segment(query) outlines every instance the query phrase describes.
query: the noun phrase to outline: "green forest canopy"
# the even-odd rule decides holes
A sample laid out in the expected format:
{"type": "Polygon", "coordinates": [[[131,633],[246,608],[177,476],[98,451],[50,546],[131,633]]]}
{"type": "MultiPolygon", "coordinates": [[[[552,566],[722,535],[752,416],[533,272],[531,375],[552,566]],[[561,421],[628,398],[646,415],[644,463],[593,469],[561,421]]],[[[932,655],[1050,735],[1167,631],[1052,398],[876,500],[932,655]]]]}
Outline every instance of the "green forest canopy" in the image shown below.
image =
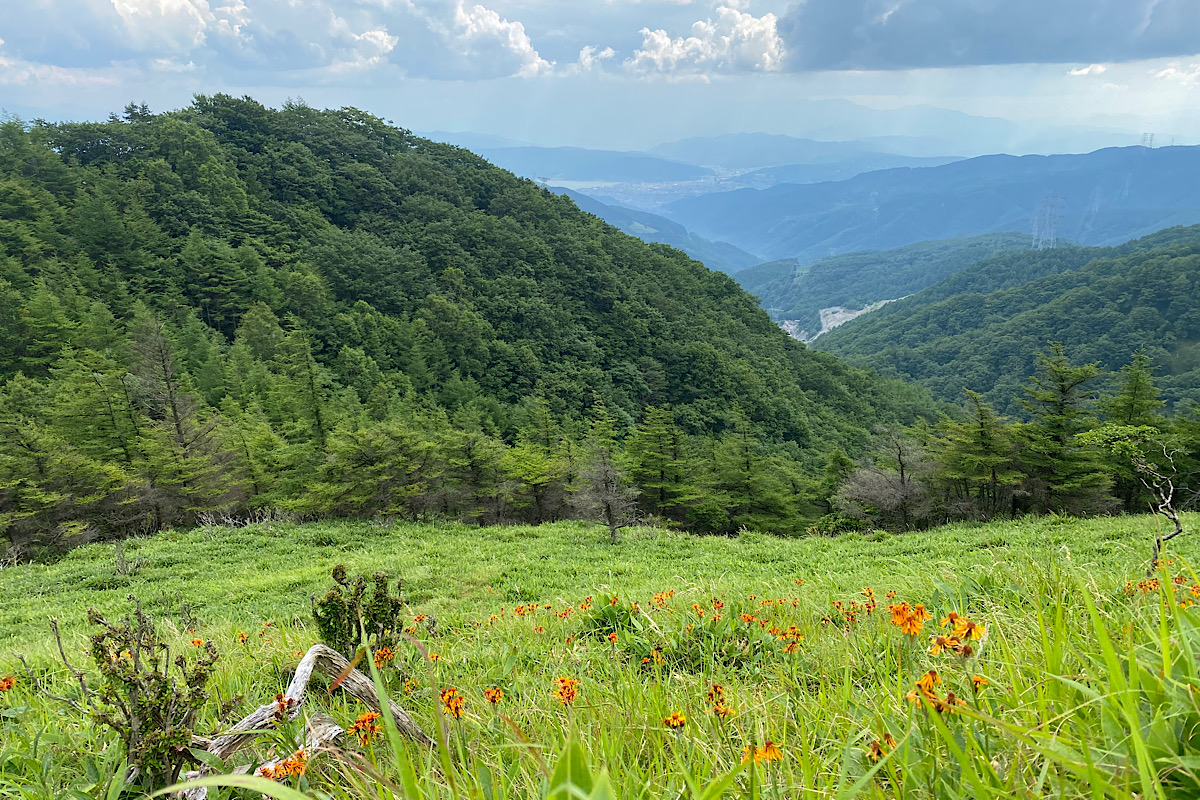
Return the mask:
{"type": "Polygon", "coordinates": [[[640,440],[642,488],[659,499],[652,508],[704,529],[725,530],[753,521],[793,526],[804,496],[801,476],[836,445],[857,452],[878,422],[910,422],[929,409],[927,396],[789,341],[736,283],[665,246],[643,244],[551,194],[456,147],[428,142],[357,109],[319,110],[295,102],[275,111],[247,98],[214,95],[176,112],[155,114],[134,105],[103,123],[4,122],[0,127],[0,523],[11,543],[105,535],[191,522],[205,514],[284,508],[312,514],[388,513],[488,520],[559,517],[587,459],[578,452],[644,432],[648,409],[659,409],[657,445],[640,440]]]}
{"type": "Polygon", "coordinates": [[[966,389],[976,390],[1003,413],[1021,414],[1017,390],[1034,368],[1034,353],[1046,349],[1048,341],[1061,342],[1076,363],[1096,362],[1106,371],[1118,370],[1135,352],[1144,351],[1160,369],[1158,383],[1170,408],[1200,401],[1200,227],[1171,228],[1115,248],[1069,248],[999,254],[906,299],[859,318],[822,337],[815,346],[882,373],[913,379],[929,388],[936,397],[953,401],[966,389]]]}

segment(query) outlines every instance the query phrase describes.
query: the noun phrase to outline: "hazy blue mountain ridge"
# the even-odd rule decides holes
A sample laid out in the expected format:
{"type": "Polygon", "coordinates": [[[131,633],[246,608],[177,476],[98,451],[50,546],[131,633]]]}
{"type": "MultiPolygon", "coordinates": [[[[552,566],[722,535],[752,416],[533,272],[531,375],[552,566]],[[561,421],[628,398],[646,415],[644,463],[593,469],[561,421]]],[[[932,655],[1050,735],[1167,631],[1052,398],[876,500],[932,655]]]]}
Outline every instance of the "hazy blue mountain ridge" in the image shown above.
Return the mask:
{"type": "Polygon", "coordinates": [[[663,213],[704,238],[720,239],[769,259],[793,257],[807,263],[824,256],[867,249],[889,249],[917,242],[1001,232],[1031,233],[1036,219],[1057,220],[1052,226],[1060,237],[1084,244],[1114,244],[1170,226],[1200,223],[1200,147],[1142,148],[1108,148],[1083,155],[1033,156],[986,156],[929,168],[900,168],[863,174],[846,181],[801,185],[786,184],[763,190],[748,189],[679,200],[665,207],[663,213]]]}

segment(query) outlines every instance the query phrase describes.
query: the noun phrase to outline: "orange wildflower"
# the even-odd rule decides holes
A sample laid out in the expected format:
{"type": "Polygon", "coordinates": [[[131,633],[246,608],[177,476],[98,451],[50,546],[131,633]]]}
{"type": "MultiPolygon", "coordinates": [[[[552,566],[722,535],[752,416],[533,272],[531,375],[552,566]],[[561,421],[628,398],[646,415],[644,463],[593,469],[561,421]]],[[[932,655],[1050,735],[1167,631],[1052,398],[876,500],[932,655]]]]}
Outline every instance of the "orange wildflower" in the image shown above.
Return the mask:
{"type": "Polygon", "coordinates": [[[275,767],[265,766],[259,768],[258,774],[270,780],[280,781],[292,776],[303,776],[306,770],[307,758],[305,749],[300,749],[288,758],[280,762],[275,767]]]}
{"type": "Polygon", "coordinates": [[[193,646],[200,647],[204,646],[204,640],[199,638],[191,639],[191,643],[193,646]]]}
{"type": "Polygon", "coordinates": [[[934,655],[938,655],[947,650],[953,650],[961,643],[959,639],[953,636],[937,635],[931,637],[931,646],[928,651],[934,655]]]}
{"type": "Polygon", "coordinates": [[[940,685],[942,681],[936,670],[930,670],[917,680],[917,686],[926,695],[932,695],[936,686],[940,685]]]}
{"type": "Polygon", "coordinates": [[[712,684],[707,693],[707,699],[711,706],[709,712],[722,719],[729,717],[733,713],[733,709],[724,702],[724,687],[718,684],[712,684]]]}
{"type": "Polygon", "coordinates": [[[617,644],[618,636],[615,631],[609,633],[606,637],[613,645],[617,644]]]}
{"type": "Polygon", "coordinates": [[[249,641],[248,635],[244,632],[240,632],[237,634],[238,642],[244,645],[249,641]]]}
{"type": "Polygon", "coordinates": [[[275,707],[274,716],[276,720],[281,721],[290,715],[291,710],[298,705],[298,701],[288,697],[278,692],[275,697],[275,707]]]}
{"type": "Polygon", "coordinates": [[[578,693],[578,689],[579,681],[568,677],[561,677],[557,679],[557,686],[554,695],[561,705],[568,706],[573,705],[578,693]]]}
{"type": "Polygon", "coordinates": [[[490,704],[495,705],[499,703],[503,698],[504,694],[503,690],[498,687],[493,687],[491,688],[484,689],[483,694],[484,697],[490,704]]]}
{"type": "Polygon", "coordinates": [[[0,692],[7,692],[13,689],[17,683],[16,678],[10,675],[0,678],[0,692]]]}
{"type": "Polygon", "coordinates": [[[361,714],[346,732],[358,736],[362,746],[369,744],[375,734],[381,733],[382,729],[378,722],[381,714],[372,711],[361,714]]]}
{"type": "Polygon", "coordinates": [[[954,692],[948,692],[944,700],[935,696],[931,698],[934,708],[939,714],[947,712],[951,713],[955,713],[957,707],[966,706],[965,702],[955,696],[954,692]]]}
{"type": "Polygon", "coordinates": [[[979,691],[984,686],[989,685],[989,681],[985,678],[979,675],[975,675],[971,678],[974,691],[979,691]]]}
{"type": "Polygon", "coordinates": [[[395,656],[393,649],[385,646],[376,650],[374,654],[374,664],[377,669],[381,669],[393,660],[395,656]]]}
{"type": "Polygon", "coordinates": [[[465,708],[465,699],[455,687],[449,687],[441,691],[440,696],[443,706],[444,713],[458,719],[462,718],[465,708]]]}
{"type": "Polygon", "coordinates": [[[782,759],[782,753],[772,740],[767,740],[761,748],[756,748],[752,746],[748,746],[744,749],[743,754],[742,762],[745,763],[751,760],[756,764],[767,763],[782,759]]]}
{"type": "Polygon", "coordinates": [[[885,732],[881,740],[874,741],[869,747],[866,755],[873,761],[877,761],[893,749],[896,745],[896,741],[890,732],[885,732]]]}
{"type": "Polygon", "coordinates": [[[686,716],[679,712],[675,712],[663,720],[664,725],[675,730],[678,730],[684,727],[686,723],[686,716]]]}
{"type": "Polygon", "coordinates": [[[967,619],[960,618],[955,625],[954,632],[957,637],[964,639],[981,640],[986,634],[986,627],[967,619]]]}

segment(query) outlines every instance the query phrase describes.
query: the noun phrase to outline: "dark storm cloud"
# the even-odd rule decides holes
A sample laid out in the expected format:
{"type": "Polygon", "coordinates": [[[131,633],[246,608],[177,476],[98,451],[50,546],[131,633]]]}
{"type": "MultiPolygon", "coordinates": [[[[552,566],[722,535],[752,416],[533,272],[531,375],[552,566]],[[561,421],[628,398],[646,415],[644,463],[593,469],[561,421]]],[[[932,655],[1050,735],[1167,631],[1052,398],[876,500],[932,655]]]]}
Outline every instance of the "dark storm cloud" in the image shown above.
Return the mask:
{"type": "Polygon", "coordinates": [[[779,32],[788,46],[790,70],[897,69],[1028,63],[1093,63],[1191,55],[1200,52],[1200,0],[806,0],[792,4],[779,22],[779,32]]]}

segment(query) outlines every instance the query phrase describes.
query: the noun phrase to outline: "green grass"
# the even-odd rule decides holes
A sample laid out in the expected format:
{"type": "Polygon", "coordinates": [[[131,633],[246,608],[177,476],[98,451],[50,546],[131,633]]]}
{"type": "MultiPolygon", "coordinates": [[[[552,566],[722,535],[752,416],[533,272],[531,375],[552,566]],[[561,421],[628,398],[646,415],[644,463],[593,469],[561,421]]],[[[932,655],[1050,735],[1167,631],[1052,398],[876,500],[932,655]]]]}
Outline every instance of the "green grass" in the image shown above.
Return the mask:
{"type": "MultiPolygon", "coordinates": [[[[125,544],[126,575],[118,574],[115,546],[93,544],[52,563],[0,569],[0,675],[17,675],[18,687],[0,696],[0,797],[105,797],[122,753],[116,737],[34,692],[15,655],[27,654],[40,682],[60,694],[71,686],[48,641],[48,619],[60,619],[71,659],[84,665],[89,604],[112,618],[128,610],[133,593],[156,615],[167,638],[186,653],[194,635],[214,640],[223,653],[214,681],[220,698],[245,695],[236,718],[281,690],[299,653],[314,642],[308,599],[329,587],[329,569],[341,562],[353,573],[383,570],[404,580],[402,594],[412,612],[437,618],[436,632],[418,635],[441,659],[431,670],[415,648],[403,649],[379,678],[428,732],[438,728],[438,688],[453,684],[467,699],[467,717],[450,725],[446,758],[411,745],[345,745],[379,766],[374,778],[330,754],[316,758],[298,786],[311,797],[555,797],[540,760],[575,764],[576,783],[590,783],[607,769],[614,797],[833,797],[852,793],[884,797],[1195,796],[1200,755],[1199,613],[1178,607],[1196,581],[1189,568],[1200,541],[1185,537],[1172,543],[1170,572],[1183,580],[1176,599],[1169,590],[1125,593],[1126,581],[1142,581],[1155,523],[1149,516],[1081,521],[1054,517],[897,535],[790,540],[748,533],[735,538],[699,538],[649,529],[633,529],[614,547],[599,527],[581,524],[481,529],[451,525],[341,523],[171,532],[125,544]],[[971,660],[926,651],[939,619],[953,610],[986,624],[988,636],[971,660]],[[967,706],[941,716],[905,699],[917,678],[932,667],[967,706]],[[888,621],[886,591],[935,614],[919,637],[907,637],[888,621]],[[823,622],[835,602],[862,602],[866,586],[873,587],[881,608],[845,627],[823,622]],[[744,746],[777,743],[783,760],[751,769],[740,761],[744,746]],[[735,715],[723,722],[707,712],[706,691],[713,682],[723,685],[735,715]],[[574,708],[562,707],[551,694],[560,675],[582,681],[574,708]],[[791,655],[767,628],[793,626],[806,638],[791,655]],[[900,744],[878,767],[866,753],[887,732],[900,744]],[[505,690],[500,719],[481,696],[492,685],[505,690]],[[675,711],[688,717],[681,732],[669,731],[662,720],[675,711]],[[664,608],[652,603],[654,592],[675,590],[664,608]],[[552,605],[516,618],[515,605],[552,605]],[[706,796],[704,788],[724,780],[729,787],[706,796]],[[767,624],[741,622],[740,614],[754,614],[767,624]],[[973,674],[989,682],[976,694],[973,674]],[[567,745],[577,730],[578,753],[567,745]]],[[[347,726],[362,708],[322,691],[309,702],[347,726]]],[[[288,746],[285,732],[266,737],[226,766],[250,763],[288,746]]],[[[221,727],[210,710],[200,729],[221,727]]]]}

